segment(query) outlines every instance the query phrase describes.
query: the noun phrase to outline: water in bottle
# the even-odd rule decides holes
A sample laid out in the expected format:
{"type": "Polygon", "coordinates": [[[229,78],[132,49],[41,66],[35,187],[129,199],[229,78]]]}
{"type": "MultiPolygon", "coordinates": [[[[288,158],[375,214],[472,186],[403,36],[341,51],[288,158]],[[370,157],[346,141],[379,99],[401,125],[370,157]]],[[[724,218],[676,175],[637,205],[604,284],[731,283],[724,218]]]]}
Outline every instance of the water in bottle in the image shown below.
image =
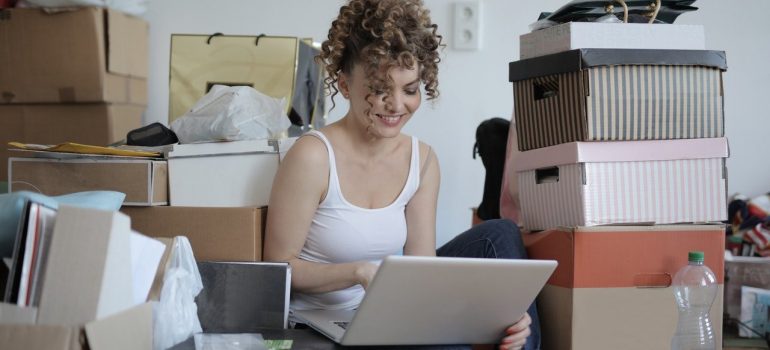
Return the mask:
{"type": "Polygon", "coordinates": [[[688,259],[689,263],[677,272],[673,280],[673,287],[679,314],[679,318],[676,331],[672,340],[672,350],[712,350],[716,349],[713,327],[709,315],[712,304],[718,292],[718,288],[714,274],[704,263],[704,253],[699,251],[689,252],[688,259]]]}

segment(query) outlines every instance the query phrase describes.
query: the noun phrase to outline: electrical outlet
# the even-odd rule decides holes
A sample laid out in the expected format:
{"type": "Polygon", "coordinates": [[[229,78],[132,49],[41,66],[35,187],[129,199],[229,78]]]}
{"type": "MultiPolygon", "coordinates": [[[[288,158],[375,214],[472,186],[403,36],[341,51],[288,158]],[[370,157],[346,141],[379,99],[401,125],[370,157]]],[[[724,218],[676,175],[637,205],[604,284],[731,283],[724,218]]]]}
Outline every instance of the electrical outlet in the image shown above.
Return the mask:
{"type": "Polygon", "coordinates": [[[455,49],[464,50],[479,50],[481,47],[481,6],[479,0],[454,2],[454,32],[453,43],[455,49]]]}

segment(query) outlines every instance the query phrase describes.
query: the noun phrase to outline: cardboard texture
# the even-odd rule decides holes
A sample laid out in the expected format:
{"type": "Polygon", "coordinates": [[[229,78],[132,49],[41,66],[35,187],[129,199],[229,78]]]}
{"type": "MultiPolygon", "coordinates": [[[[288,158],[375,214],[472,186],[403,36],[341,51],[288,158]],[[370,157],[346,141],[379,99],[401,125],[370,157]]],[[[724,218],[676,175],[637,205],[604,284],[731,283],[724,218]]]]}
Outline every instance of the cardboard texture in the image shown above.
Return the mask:
{"type": "Polygon", "coordinates": [[[267,208],[244,207],[222,208],[182,207],[159,207],[123,207],[121,211],[131,217],[132,228],[141,233],[154,237],[166,237],[185,236],[189,239],[196,261],[262,261],[262,242],[264,233],[267,208]]]}
{"type": "Polygon", "coordinates": [[[48,144],[56,144],[70,142],[104,146],[126,138],[128,132],[141,126],[144,107],[140,106],[100,104],[79,104],[75,105],[0,105],[0,181],[6,181],[8,174],[8,160],[9,154],[7,143],[13,141],[25,143],[48,144]]]}
{"type": "Polygon", "coordinates": [[[129,245],[130,219],[121,213],[65,206],[61,206],[58,211],[50,248],[37,320],[38,324],[76,326],[106,317],[133,307],[132,280],[129,245]]]}
{"type": "Polygon", "coordinates": [[[33,324],[36,322],[37,314],[37,307],[20,307],[14,304],[0,302],[0,324],[33,324]]]}
{"type": "Polygon", "coordinates": [[[89,348],[94,349],[126,350],[141,349],[153,349],[153,325],[152,323],[153,311],[152,303],[145,303],[110,317],[105,318],[95,322],[90,322],[85,325],[85,332],[88,340],[89,348]]]}
{"type": "Polygon", "coordinates": [[[714,139],[602,142],[595,143],[575,142],[519,153],[514,166],[518,174],[518,186],[522,212],[521,224],[529,230],[542,230],[560,226],[591,226],[613,224],[634,224],[653,223],[657,224],[714,222],[726,220],[726,177],[725,158],[728,154],[726,138],[714,139]]]}
{"type": "MultiPolygon", "coordinates": [[[[570,289],[546,284],[538,298],[538,309],[541,325],[543,350],[614,350],[618,349],[631,350],[670,349],[671,341],[676,329],[678,315],[672,288],[590,288],[570,289]]],[[[717,348],[722,350],[722,302],[723,285],[719,284],[718,292],[710,313],[710,318],[717,348]]]]}
{"type": "Polygon", "coordinates": [[[291,269],[287,263],[263,263],[199,262],[198,267],[203,281],[203,289],[196,299],[198,314],[204,333],[251,333],[260,332],[260,328],[285,329],[288,323],[291,277],[291,269]]]}
{"type": "Polygon", "coordinates": [[[152,349],[152,304],[146,303],[109,317],[74,326],[50,325],[0,324],[0,344],[3,344],[3,350],[115,350],[152,349]]]}
{"type": "Polygon", "coordinates": [[[687,263],[687,253],[692,250],[705,251],[705,263],[716,275],[719,290],[710,314],[717,344],[721,349],[724,275],[724,227],[719,225],[670,225],[666,226],[616,226],[561,228],[524,236],[529,259],[555,259],[560,263],[537,299],[543,337],[543,349],[573,350],[586,349],[668,349],[676,327],[678,313],[671,283],[676,272],[687,263]]]}
{"type": "Polygon", "coordinates": [[[621,23],[606,23],[568,22],[532,32],[520,36],[520,59],[526,59],[576,49],[585,48],[646,49],[705,50],[705,36],[703,26],[697,25],[621,23]]]}
{"type": "Polygon", "coordinates": [[[286,153],[293,139],[276,141],[261,140],[177,145],[168,153],[170,206],[205,207],[259,207],[268,205],[273,180],[278,169],[281,156],[286,153]],[[205,187],[205,191],[200,190],[205,187]]]}
{"type": "Polygon", "coordinates": [[[162,288],[166,269],[167,270],[172,249],[174,241],[174,238],[160,237],[155,238],[162,242],[166,247],[163,256],[162,256],[151,288],[148,294],[147,301],[159,301],[162,288]]]}
{"type": "Polygon", "coordinates": [[[10,191],[28,190],[52,196],[84,191],[103,190],[119,191],[126,194],[124,205],[144,206],[163,205],[168,205],[168,171],[166,161],[155,160],[129,159],[117,157],[110,157],[102,159],[81,158],[77,159],[17,158],[9,158],[9,187],[10,191]]]}
{"type": "Polygon", "coordinates": [[[651,140],[723,137],[724,131],[722,73],[726,68],[724,52],[692,50],[642,50],[582,49],[509,63],[509,76],[514,88],[514,113],[518,131],[518,149],[523,151],[575,141],[651,140]]]}
{"type": "Polygon", "coordinates": [[[0,25],[0,37],[4,37],[4,43],[0,49],[0,103],[46,103],[107,102],[146,105],[147,101],[146,79],[148,70],[148,24],[142,20],[116,11],[93,8],[82,8],[75,11],[66,11],[49,14],[39,9],[4,9],[0,25]]]}
{"type": "Polygon", "coordinates": [[[172,34],[171,39],[169,98],[169,124],[189,110],[214,84],[237,86],[250,86],[264,94],[277,98],[286,98],[287,113],[293,96],[298,53],[299,38],[293,37],[264,36],[204,35],[172,34]]]}

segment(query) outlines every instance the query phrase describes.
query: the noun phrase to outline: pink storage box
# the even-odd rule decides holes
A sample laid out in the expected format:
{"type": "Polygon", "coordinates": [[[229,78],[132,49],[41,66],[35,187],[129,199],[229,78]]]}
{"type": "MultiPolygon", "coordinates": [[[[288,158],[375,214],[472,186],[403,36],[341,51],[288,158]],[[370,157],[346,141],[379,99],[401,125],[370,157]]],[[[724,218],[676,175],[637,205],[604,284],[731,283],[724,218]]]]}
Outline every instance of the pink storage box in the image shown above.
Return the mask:
{"type": "Polygon", "coordinates": [[[528,230],[542,230],[560,226],[589,226],[619,224],[663,224],[712,222],[726,220],[726,174],[725,159],[729,154],[726,138],[708,138],[702,139],[600,142],[575,142],[521,152],[513,165],[517,174],[521,208],[521,224],[528,230]]]}

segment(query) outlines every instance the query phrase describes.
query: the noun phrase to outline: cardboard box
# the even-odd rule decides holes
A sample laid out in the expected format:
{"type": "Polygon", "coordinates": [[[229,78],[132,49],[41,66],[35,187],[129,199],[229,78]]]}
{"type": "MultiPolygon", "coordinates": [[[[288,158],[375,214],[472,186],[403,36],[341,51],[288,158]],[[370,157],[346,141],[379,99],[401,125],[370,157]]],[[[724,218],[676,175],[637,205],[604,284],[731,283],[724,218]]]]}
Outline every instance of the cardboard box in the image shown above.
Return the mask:
{"type": "Polygon", "coordinates": [[[143,206],[168,205],[168,173],[166,161],[154,159],[128,159],[124,157],[81,157],[72,159],[30,158],[10,158],[8,175],[11,191],[27,190],[53,196],[83,191],[106,190],[117,191],[126,194],[123,205],[143,206]]]}
{"type": "Polygon", "coordinates": [[[261,140],[175,145],[173,151],[168,153],[170,206],[203,207],[259,207],[268,205],[273,181],[279,165],[280,159],[288,150],[294,139],[261,140]]]}
{"type": "Polygon", "coordinates": [[[132,276],[129,243],[131,229],[130,220],[126,215],[116,212],[61,206],[58,211],[51,241],[37,320],[37,324],[75,326],[105,317],[129,309],[133,304],[132,276]]]}
{"type": "Polygon", "coordinates": [[[243,207],[221,208],[183,207],[123,207],[121,211],[131,217],[132,228],[141,233],[154,237],[163,237],[186,236],[189,240],[197,261],[262,261],[262,242],[264,233],[267,208],[243,207]]]}
{"type": "Polygon", "coordinates": [[[8,175],[8,159],[9,155],[7,143],[13,141],[41,144],[56,144],[70,142],[104,146],[126,138],[128,132],[142,126],[142,115],[145,108],[141,106],[100,104],[79,104],[75,105],[0,105],[0,181],[6,180],[8,175]]]}
{"type": "Polygon", "coordinates": [[[0,344],[7,349],[151,349],[153,344],[152,305],[148,303],[136,305],[134,301],[130,246],[129,242],[131,232],[129,218],[121,213],[65,206],[59,206],[47,256],[41,300],[38,308],[25,308],[14,305],[0,304],[0,344]]]}
{"type": "Polygon", "coordinates": [[[12,312],[33,314],[37,311],[33,308],[24,308],[8,304],[0,303],[0,342],[5,350],[117,350],[152,349],[153,343],[152,306],[149,302],[107,317],[77,325],[38,325],[4,316],[12,312]]]}
{"type": "Polygon", "coordinates": [[[15,8],[4,10],[0,26],[0,35],[4,41],[0,49],[0,103],[45,103],[108,102],[147,105],[148,40],[148,25],[145,21],[116,11],[97,8],[83,8],[73,11],[64,11],[49,14],[40,9],[15,8]]]}
{"type": "Polygon", "coordinates": [[[538,305],[544,350],[563,350],[668,349],[678,321],[678,312],[671,283],[673,277],[680,268],[686,265],[688,252],[695,250],[704,251],[706,265],[715,273],[719,290],[710,312],[716,343],[721,350],[724,270],[724,227],[717,225],[671,225],[667,226],[617,226],[560,228],[524,236],[529,259],[556,259],[559,265],[538,297],[538,305]]]}
{"type": "Polygon", "coordinates": [[[711,138],[724,136],[722,72],[726,70],[725,54],[721,51],[678,50],[586,49],[580,49],[509,63],[509,81],[513,82],[515,107],[514,111],[518,134],[518,149],[524,151],[574,141],[597,141],[711,138]]]}
{"type": "Polygon", "coordinates": [[[715,222],[727,220],[725,159],[728,155],[727,141],[723,138],[704,139],[644,141],[576,142],[521,152],[513,165],[518,175],[518,184],[522,215],[522,225],[529,230],[542,230],[560,226],[590,226],[614,224],[657,224],[715,222]]]}
{"type": "Polygon", "coordinates": [[[568,22],[532,32],[520,36],[520,59],[526,59],[575,49],[590,48],[625,49],[655,49],[688,50],[705,50],[705,36],[703,26],[697,25],[621,23],[568,22]]]}
{"type": "Polygon", "coordinates": [[[204,333],[258,333],[263,328],[287,329],[291,286],[291,266],[286,263],[234,262],[199,262],[198,266],[203,284],[203,289],[196,299],[198,314],[204,333]]]}

